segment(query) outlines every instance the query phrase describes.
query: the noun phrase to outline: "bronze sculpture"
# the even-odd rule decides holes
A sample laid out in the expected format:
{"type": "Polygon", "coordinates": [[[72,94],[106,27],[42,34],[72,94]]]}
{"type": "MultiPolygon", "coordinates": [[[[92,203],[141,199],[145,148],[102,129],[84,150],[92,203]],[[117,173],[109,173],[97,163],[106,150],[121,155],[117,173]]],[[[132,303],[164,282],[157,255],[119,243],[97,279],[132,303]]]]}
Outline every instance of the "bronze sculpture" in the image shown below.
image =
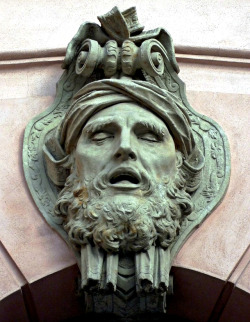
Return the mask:
{"type": "Polygon", "coordinates": [[[49,110],[31,122],[27,128],[24,149],[24,166],[27,180],[32,194],[45,218],[65,239],[75,252],[81,272],[81,288],[84,292],[88,310],[96,312],[113,312],[123,317],[146,312],[165,312],[165,295],[172,292],[169,277],[172,260],[179,248],[193,229],[212,211],[224,194],[228,183],[230,167],[227,140],[217,124],[193,111],[186,100],[184,86],[177,74],[179,70],[171,38],[167,32],[160,28],[145,33],[138,21],[135,8],[131,8],[122,13],[115,7],[107,14],[99,18],[103,27],[89,23],[82,25],[68,47],[64,64],[66,71],[59,82],[57,98],[49,110]]]}

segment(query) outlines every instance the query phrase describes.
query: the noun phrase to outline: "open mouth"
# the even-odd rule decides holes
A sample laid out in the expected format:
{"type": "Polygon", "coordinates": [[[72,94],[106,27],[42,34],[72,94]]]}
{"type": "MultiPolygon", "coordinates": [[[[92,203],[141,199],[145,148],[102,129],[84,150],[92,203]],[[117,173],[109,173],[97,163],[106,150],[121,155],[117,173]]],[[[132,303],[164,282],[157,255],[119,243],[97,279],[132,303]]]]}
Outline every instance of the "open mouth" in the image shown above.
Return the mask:
{"type": "Polygon", "coordinates": [[[122,174],[111,178],[110,181],[111,184],[114,184],[119,183],[125,181],[129,182],[133,184],[138,184],[139,182],[139,180],[135,177],[131,175],[127,174],[122,174]]]}
{"type": "Polygon", "coordinates": [[[140,179],[137,173],[131,170],[119,169],[112,174],[111,174],[109,182],[110,182],[110,184],[116,187],[122,186],[121,187],[135,188],[140,183],[140,179]]]}

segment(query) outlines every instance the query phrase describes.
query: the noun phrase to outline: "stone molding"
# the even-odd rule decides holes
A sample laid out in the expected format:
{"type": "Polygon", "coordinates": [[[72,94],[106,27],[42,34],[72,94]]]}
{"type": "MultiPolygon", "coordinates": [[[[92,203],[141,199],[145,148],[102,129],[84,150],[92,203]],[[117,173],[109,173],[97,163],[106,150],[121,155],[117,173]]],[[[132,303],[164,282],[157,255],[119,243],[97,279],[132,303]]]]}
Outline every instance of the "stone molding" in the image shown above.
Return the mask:
{"type": "MultiPolygon", "coordinates": [[[[180,46],[176,45],[175,48],[176,57],[179,62],[193,63],[197,63],[211,65],[229,66],[242,67],[246,67],[250,66],[250,50],[239,50],[215,48],[197,47],[180,46]]],[[[11,65],[24,65],[44,63],[48,63],[57,62],[62,63],[64,59],[66,51],[66,48],[50,49],[40,51],[32,51],[22,52],[24,51],[6,52],[0,53],[0,68],[11,65]]]]}

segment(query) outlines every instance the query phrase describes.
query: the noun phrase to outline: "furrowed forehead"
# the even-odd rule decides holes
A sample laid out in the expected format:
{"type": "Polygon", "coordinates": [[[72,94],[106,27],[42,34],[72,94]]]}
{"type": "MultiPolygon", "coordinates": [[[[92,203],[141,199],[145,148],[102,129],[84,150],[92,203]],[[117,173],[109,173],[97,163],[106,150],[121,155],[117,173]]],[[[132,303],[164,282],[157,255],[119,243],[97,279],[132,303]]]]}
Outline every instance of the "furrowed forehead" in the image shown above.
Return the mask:
{"type": "Polygon", "coordinates": [[[100,111],[91,117],[85,126],[83,130],[85,132],[90,132],[97,131],[109,125],[116,125],[119,127],[126,123],[128,126],[132,127],[136,125],[147,128],[159,134],[163,134],[164,132],[168,131],[168,127],[163,121],[163,120],[147,109],[135,103],[120,103],[122,104],[117,104],[100,111]]]}

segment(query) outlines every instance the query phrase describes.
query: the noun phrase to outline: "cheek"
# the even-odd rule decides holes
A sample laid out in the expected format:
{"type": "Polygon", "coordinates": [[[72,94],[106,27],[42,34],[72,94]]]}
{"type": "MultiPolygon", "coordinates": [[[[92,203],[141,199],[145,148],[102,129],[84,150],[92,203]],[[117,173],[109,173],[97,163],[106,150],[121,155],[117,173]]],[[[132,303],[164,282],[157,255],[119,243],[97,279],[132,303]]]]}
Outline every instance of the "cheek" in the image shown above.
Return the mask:
{"type": "Polygon", "coordinates": [[[169,154],[163,153],[165,154],[161,153],[163,154],[159,154],[157,158],[155,158],[155,167],[160,174],[164,174],[167,172],[173,171],[176,166],[176,161],[175,154],[173,153],[167,153],[169,154]]]}
{"type": "Polygon", "coordinates": [[[107,163],[107,153],[103,152],[100,155],[98,147],[93,147],[84,148],[82,145],[80,148],[78,147],[75,154],[76,169],[79,176],[80,177],[88,180],[92,180],[103,170],[107,163]]]}
{"type": "Polygon", "coordinates": [[[82,174],[84,170],[84,163],[82,158],[81,155],[79,155],[76,151],[75,156],[75,162],[76,170],[78,174],[82,174]]]}
{"type": "Polygon", "coordinates": [[[167,175],[174,174],[176,169],[176,154],[174,149],[169,150],[163,149],[157,151],[153,151],[145,153],[144,162],[144,166],[146,170],[159,180],[163,178],[163,177],[167,175]]]}
{"type": "Polygon", "coordinates": [[[96,166],[96,162],[94,162],[96,158],[95,157],[92,153],[85,153],[81,150],[83,149],[76,149],[75,158],[76,170],[80,178],[89,179],[87,178],[93,177],[95,176],[97,171],[96,166]]]}

